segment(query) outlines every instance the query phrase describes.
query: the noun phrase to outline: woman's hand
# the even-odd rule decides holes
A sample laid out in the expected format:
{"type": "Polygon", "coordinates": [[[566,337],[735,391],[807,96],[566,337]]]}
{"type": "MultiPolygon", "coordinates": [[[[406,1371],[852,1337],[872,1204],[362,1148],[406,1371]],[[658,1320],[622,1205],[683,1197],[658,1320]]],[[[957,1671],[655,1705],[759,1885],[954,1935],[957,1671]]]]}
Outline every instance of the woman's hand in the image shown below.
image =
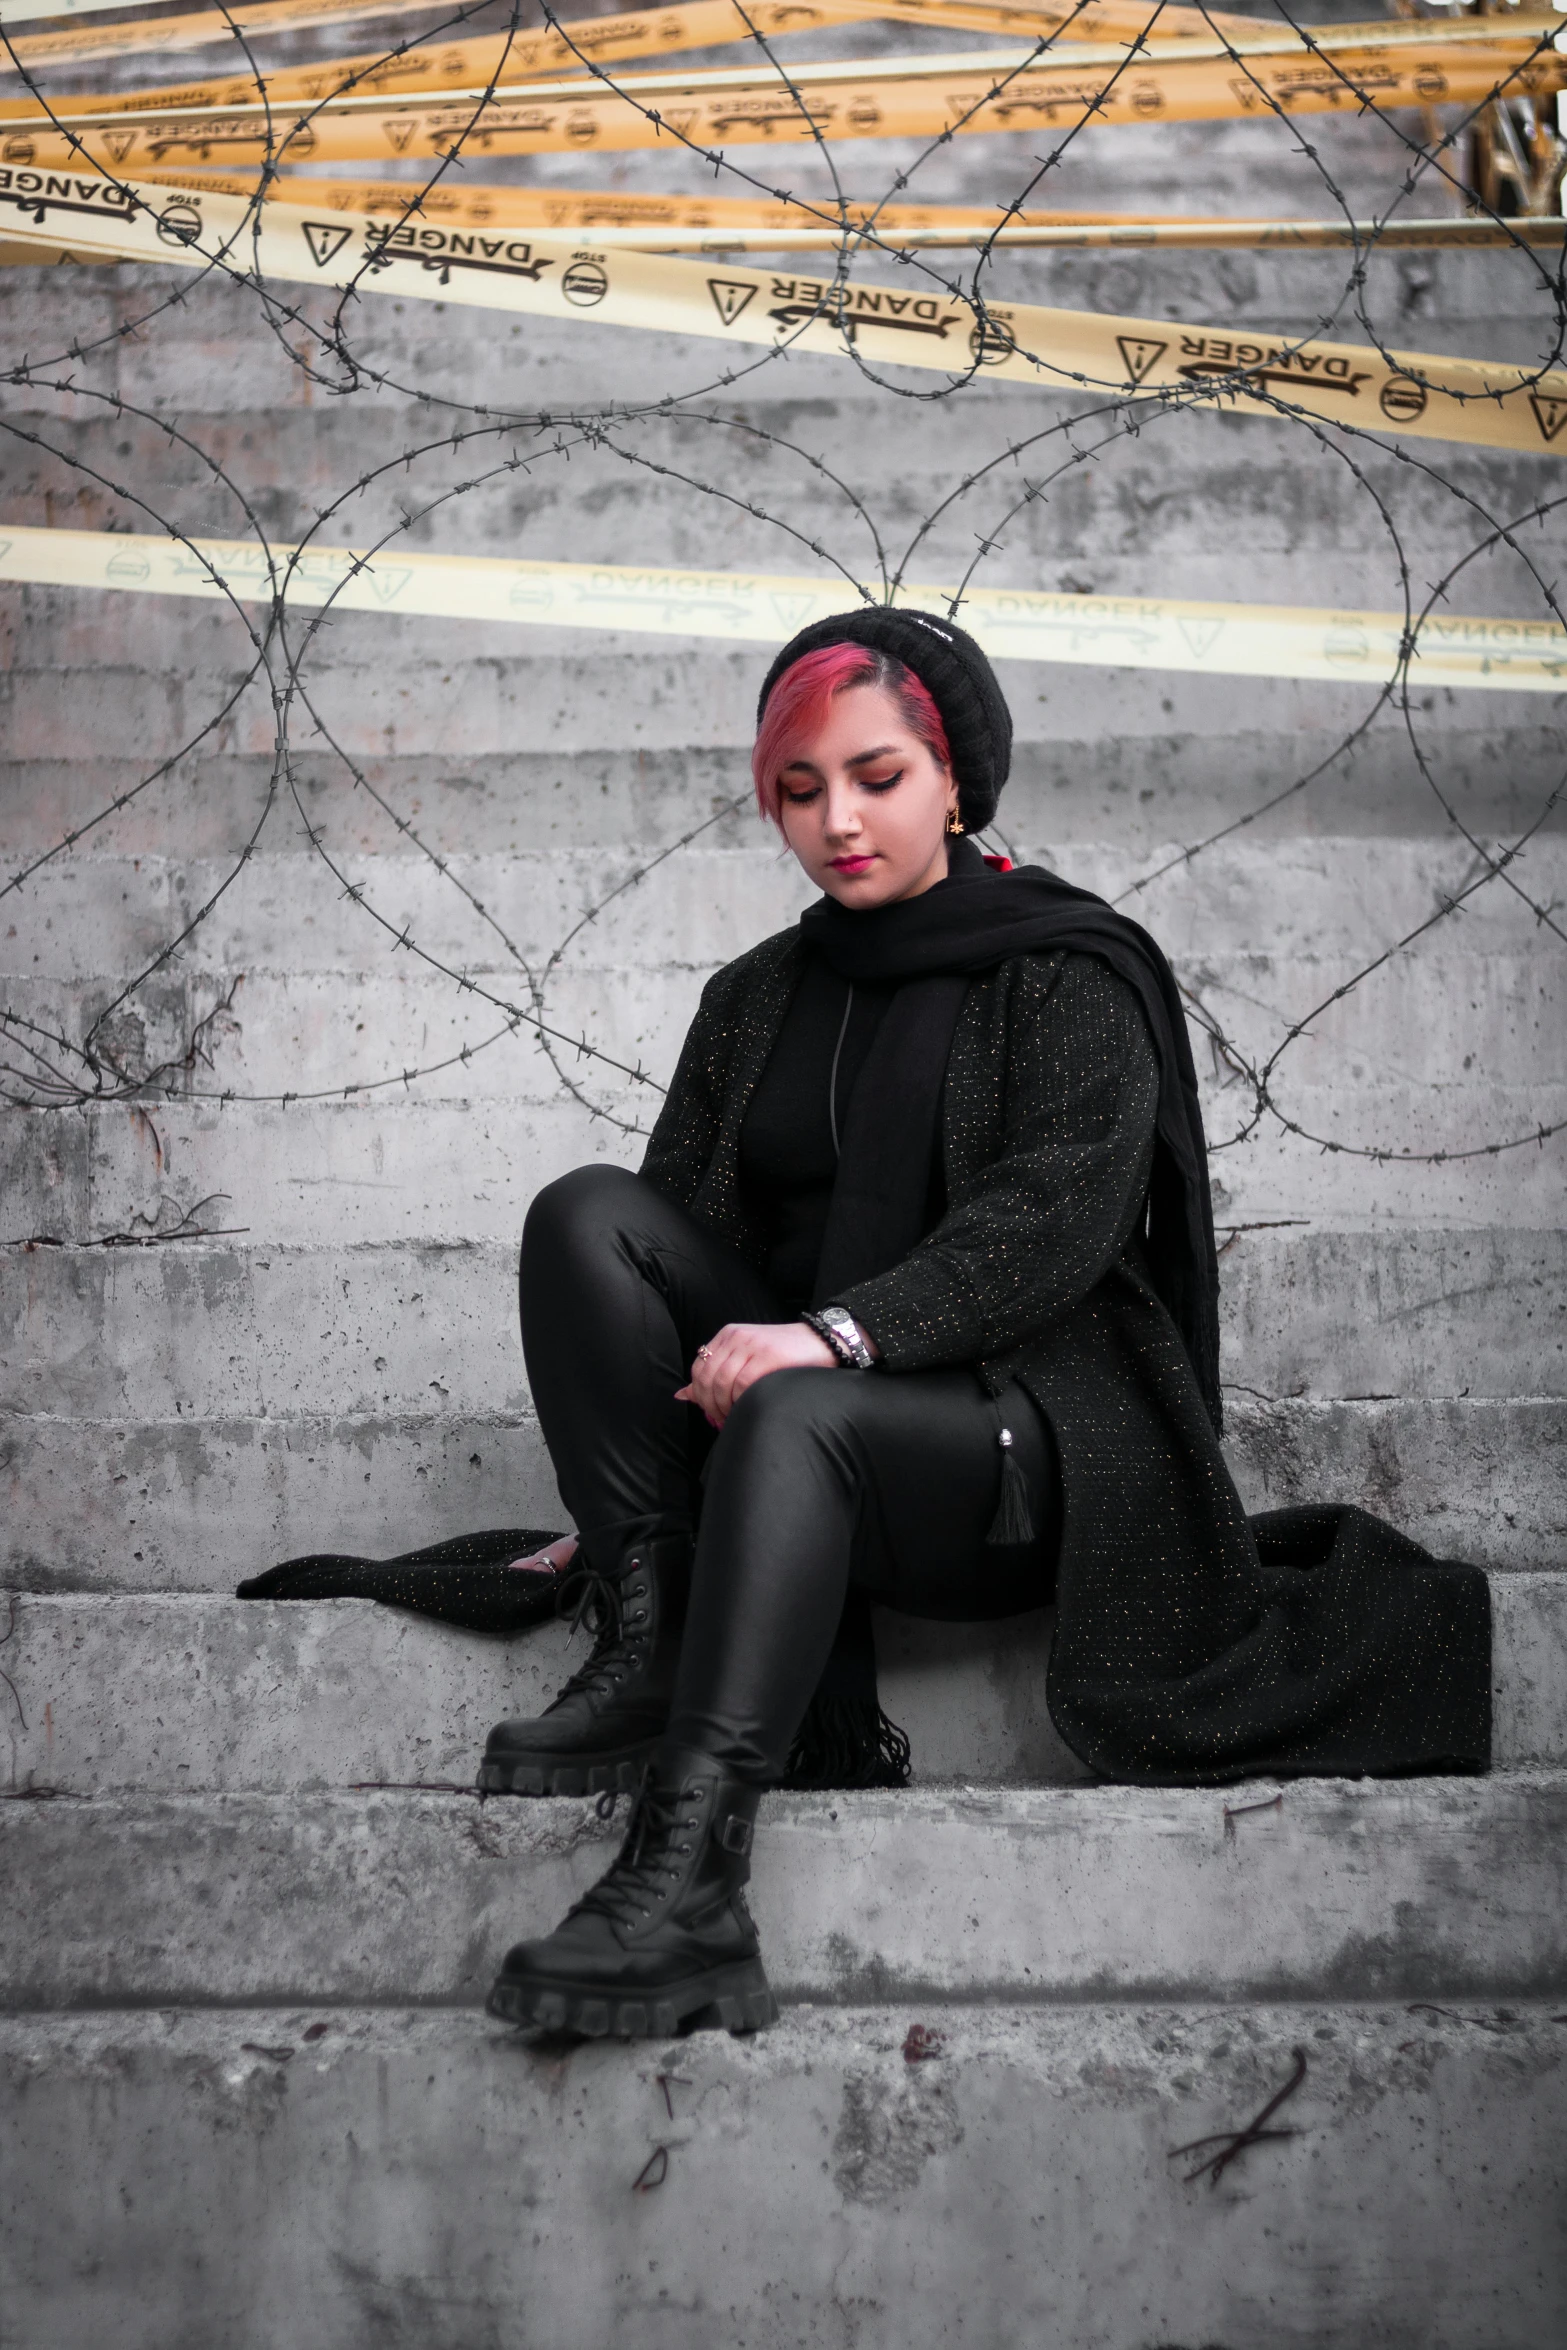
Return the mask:
{"type": "Polygon", "coordinates": [[[771,1372],[785,1368],[838,1368],[838,1358],[830,1346],[807,1323],[799,1322],[725,1325],[698,1353],[692,1365],[690,1383],[676,1392],[676,1400],[691,1402],[701,1409],[712,1427],[721,1428],[738,1399],[750,1385],[771,1372]]]}

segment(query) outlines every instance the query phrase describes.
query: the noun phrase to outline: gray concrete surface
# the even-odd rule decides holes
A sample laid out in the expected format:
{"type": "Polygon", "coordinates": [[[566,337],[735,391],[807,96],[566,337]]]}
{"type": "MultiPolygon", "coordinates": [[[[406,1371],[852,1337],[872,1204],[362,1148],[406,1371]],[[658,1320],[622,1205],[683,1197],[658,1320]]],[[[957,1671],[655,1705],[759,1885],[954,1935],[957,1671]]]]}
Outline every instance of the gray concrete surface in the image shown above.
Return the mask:
{"type": "Polygon", "coordinates": [[[355,2350],[372,2341],[456,2350],[525,2337],[540,2350],[733,2350],[901,2350],[914,2337],[982,2350],[1021,2340],[1120,2350],[1133,2343],[1238,2342],[1253,2350],[1364,2350],[1370,2322],[1392,2350],[1537,2350],[1555,2326],[1564,2261],[1562,2029],[1539,2010],[1408,2015],[1400,2008],[990,2014],[921,2009],[941,2056],[906,2064],[907,2011],[803,2012],[750,2044],[710,2036],[642,2052],[532,2045],[472,2019],[340,2011],[315,2043],[304,2011],[0,2025],[0,2134],[25,2161],[6,2232],[0,2290],[34,2350],[73,2350],[85,2334],[112,2350],[273,2350],[307,2308],[319,2350],[355,2350]],[[1287,2112],[1296,2137],[1249,2151],[1210,2189],[1170,2149],[1248,2119],[1290,2076],[1300,2046],[1309,2071],[1287,2112]],[[1481,2139],[1497,2149],[1483,2173],[1467,2157],[1481,2139]],[[663,2184],[630,2192],[647,2163],[663,2184]]]}
{"type": "MultiPolygon", "coordinates": [[[[1406,1099],[1403,1121],[1414,1126],[1407,1147],[1461,1149],[1518,1127],[1517,1096],[1538,1089],[1547,1102],[1567,1094],[1567,958],[1533,954],[1457,955],[1441,960],[1442,992],[1433,1006],[1431,958],[1398,968],[1332,1006],[1280,1071],[1279,1100],[1295,1116],[1297,1102],[1331,1101],[1326,1132],[1376,1147],[1388,1130],[1384,1096],[1390,1088],[1406,1099]]],[[[344,1034],[385,1032],[420,1038],[421,1094],[428,1103],[479,1104],[515,1118],[546,1091],[547,1068],[531,1045],[510,1038],[463,1063],[461,1052],[504,1028],[505,1012],[472,1004],[437,974],[354,972],[273,975],[251,964],[218,1031],[226,1033],[225,1068],[239,1093],[330,1092],[342,1082],[344,1034]]],[[[503,1005],[537,1009],[569,1040],[585,1033],[626,1065],[672,1069],[704,971],[576,964],[557,971],[538,1004],[514,966],[470,974],[503,1005]]],[[[1209,954],[1191,961],[1184,976],[1243,1056],[1259,1068],[1290,1018],[1328,1000],[1361,967],[1356,958],[1209,954]]],[[[139,1019],[134,1039],[146,1068],[182,1049],[188,1029],[226,994],[230,981],[221,969],[194,974],[139,1019]]],[[[58,1033],[64,1013],[107,1006],[120,990],[115,978],[95,974],[72,982],[31,980],[11,989],[16,1014],[58,1033]]],[[[1216,1143],[1236,1127],[1242,1081],[1221,1073],[1205,1085],[1205,1113],[1216,1143]]],[[[785,925],[776,918],[753,929],[752,940],[785,925]]]]}
{"type": "MultiPolygon", "coordinates": [[[[217,1195],[225,1225],[295,1248],[348,1237],[360,1243],[490,1240],[514,1245],[534,1190],[570,1167],[602,1156],[636,1164],[643,1145],[589,1121],[583,1109],[555,1098],[539,1100],[546,1074],[535,1066],[524,1101],[449,1103],[374,1099],[290,1109],[158,1102],[139,1116],[131,1105],[12,1117],[0,1139],[10,1239],[98,1243],[108,1234],[154,1230],[164,1201],[188,1210],[217,1195]]],[[[1452,1122],[1439,1124],[1433,1089],[1386,1084],[1352,1131],[1335,1125],[1336,1090],[1294,1082],[1279,1086],[1291,1117],[1310,1131],[1345,1143],[1345,1155],[1324,1157],[1321,1145],[1267,1131],[1215,1161],[1216,1211],[1225,1224],[1307,1216],[1318,1229],[1449,1230],[1466,1226],[1553,1229],[1560,1223],[1561,1171],[1554,1155],[1538,1147],[1411,1170],[1348,1154],[1348,1144],[1381,1146],[1393,1133],[1412,1151],[1485,1145],[1562,1119],[1567,1088],[1496,1087],[1488,1100],[1459,1101],[1452,1122]]],[[[603,1114],[649,1116],[650,1105],[584,1079],[590,1105],[603,1114]]],[[[1214,1138],[1229,1143],[1250,1103],[1242,1093],[1214,1138]]],[[[337,1073],[347,1083],[355,1064],[344,1056],[337,1073]]]]}
{"type": "Polygon", "coordinates": [[[310,2349],[479,2350],[525,2340],[532,2350],[903,2350],[914,2342],[984,2350],[1025,2343],[1099,2350],[1206,2343],[1287,2350],[1544,2350],[1558,2338],[1567,2262],[1567,2026],[1540,2007],[1352,2008],[799,2011],[749,2044],[709,2034],[661,2047],[532,2044],[476,2017],[297,2009],[0,2022],[0,2137],[9,2185],[0,2297],[27,2350],[111,2350],[310,2349]],[[1212,2187],[1171,2150],[1246,2122],[1291,2078],[1301,2048],[1308,2072],[1277,2122],[1297,2135],[1247,2150],[1212,2187]],[[941,2054],[911,2065],[902,2050],[916,2020],[941,2054]]]}
{"type": "MultiPolygon", "coordinates": [[[[931,1782],[897,1803],[772,1805],[756,1888],[774,1972],[816,1999],[754,2045],[528,2049],[467,2014],[346,2003],[473,2001],[504,1942],[548,1917],[604,1858],[609,1831],[578,1808],[350,1790],[354,1779],[464,1780],[487,1722],[545,1686],[558,1636],[506,1649],[354,1606],[250,1611],[217,1594],[289,1551],[390,1551],[475,1525],[556,1519],[512,1320],[514,1246],[538,1184],[596,1155],[634,1162],[655,1097],[511,1037],[404,1084],[496,1023],[385,930],[664,1075],[705,972],[794,912],[799,884],[733,795],[742,791],[760,650],[346,615],[313,636],[302,683],[367,788],[302,718],[256,853],[185,947],[113,1015],[112,1046],[133,1071],[204,1044],[175,1092],[373,1087],[347,1101],[109,1103],[0,1118],[0,1584],[0,1714],[6,1883],[0,1937],[0,2020],[0,2341],[34,2350],[382,2350],[1001,2350],[1557,2350],[1567,2331],[1561,1812],[1567,1699],[1563,1140],[1493,1151],[1567,1115],[1562,945],[1507,886],[1489,886],[1320,1017],[1278,1065],[1274,1124],[1218,1054],[1199,1052],[1221,1238],[1231,1456],[1249,1503],[1350,1499],[1495,1572],[1498,1754],[1539,1768],[1464,1784],[1285,1788],[1281,1807],[1224,1819],[1225,1797],[1075,1789],[1040,1702],[1047,1621],[961,1634],[882,1622],[885,1693],[931,1782]],[[1285,2079],[1307,2049],[1292,2138],[1251,2149],[1214,2188],[1182,2185],[1170,2148],[1250,2117],[1285,2079]],[[199,1206],[210,1238],[124,1247],[199,1206]],[[308,823],[364,897],[346,901],[307,845],[308,823]],[[911,2021],[946,2034],[943,2058],[905,2063],[911,2021]],[[630,2192],[658,2144],[665,2184],[630,2192]],[[622,890],[548,969],[568,928],[622,890]]],[[[1253,1056],[1474,879],[1478,856],[1526,833],[1562,772],[1567,697],[1431,694],[1378,714],[1366,680],[1316,684],[1017,665],[1005,842],[1124,902],[1166,942],[1184,982],[1253,1056]]],[[[419,440],[427,454],[332,512],[324,538],[360,541],[505,450],[449,447],[445,415],[397,387],[552,412],[712,383],[708,346],[365,300],[359,345],[387,387],[329,400],[233,289],[203,284],[139,332],[170,279],[141,269],[3,273],[6,335],[72,358],[73,402],[11,398],[0,521],[147,528],[116,480],[193,533],[242,529],[243,507],[191,452],[210,450],[279,539],[308,530],[367,464],[419,440]]],[[[191,752],[251,655],[219,608],[9,588],[0,599],[0,875],[81,832],[0,915],[0,1002],[77,1036],[231,871],[272,789],[273,701],[260,680],[191,752]]],[[[1239,416],[1148,417],[1000,525],[1036,445],[940,513],[910,574],[955,578],[987,535],[994,584],[1390,609],[1555,484],[1555,463],[1423,443],[1424,465],[1239,416]]],[[[800,529],[864,571],[871,540],[800,448],[847,473],[893,552],[993,452],[1070,411],[982,380],[945,405],[898,403],[847,367],[815,358],[749,375],[639,434],[660,471],[547,441],[416,528],[414,544],[487,554],[797,569],[800,529]],[[788,527],[709,502],[680,477],[719,482],[788,527]]],[[[995,291],[1065,306],[1353,334],[1340,255],[1119,253],[1005,261],[995,291]]],[[[1329,199],[1292,133],[1244,123],[1086,131],[1050,176],[1063,205],[1322,213],[1329,199]]],[[[1542,344],[1532,261],[1422,252],[1367,260],[1366,314],[1389,345],[1532,359],[1542,344]]],[[[1307,134],[1352,210],[1378,210],[1405,157],[1376,123],[1321,119],[1307,134]]],[[[1032,176],[1037,138],[941,149],[918,192],[963,201],[1032,176]]],[[[1504,548],[1463,572],[1455,605],[1522,614],[1539,594],[1504,548]]],[[[1542,904],[1567,890],[1567,821],[1558,807],[1512,869],[1542,904]]],[[[617,185],[702,188],[702,167],[669,151],[614,159],[617,185]]],[[[860,26],[841,51],[954,45],[950,34],[860,26]]],[[[896,150],[837,149],[851,191],[885,185],[896,150]]],[[[581,186],[581,156],[485,172],[581,186]]],[[[353,26],[283,46],[359,48],[353,26]]]]}
{"type": "MultiPolygon", "coordinates": [[[[239,1238],[143,1250],[36,1249],[15,1262],[1,1293],[5,1410],[56,1417],[168,1419],[442,1413],[523,1417],[529,1406],[516,1323],[514,1242],[297,1248],[239,1238]]],[[[1560,1396],[1567,1391],[1567,1236],[1533,1228],[1321,1232],[1302,1224],[1229,1235],[1223,1265],[1224,1363],[1231,1382],[1272,1396],[1440,1395],[1460,1363],[1472,1391],[1491,1398],[1560,1396]]]]}
{"type": "MultiPolygon", "coordinates": [[[[958,1789],[764,1798],[751,1896],[770,1975],[782,1995],[852,2002],[947,1997],[986,2000],[1531,1997],[1567,1993],[1567,1771],[1533,1770],[1404,1782],[1300,1781],[1207,1791],[1120,1788],[958,1789]]],[[[587,1803],[396,1792],[62,1798],[0,1804],[6,1875],[28,1887],[27,1905],[0,1916],[0,1982],[15,2009],[271,2002],[469,2003],[482,1998],[509,1944],[547,1931],[611,1859],[618,1831],[587,1803]]]]}
{"type": "MultiPolygon", "coordinates": [[[[15,1689],[9,1716],[11,1790],[43,1785],[71,1793],[344,1787],[364,1780],[473,1779],[487,1730],[498,1718],[539,1713],[582,1653],[553,1625],[511,1643],[412,1620],[367,1602],[257,1605],[205,1597],[27,1598],[20,1599],[3,1655],[15,1689]]],[[[883,1702],[914,1741],[917,1779],[1029,1784],[1071,1782],[1087,1775],[1055,1734],[1043,1701],[1050,1617],[1043,1612],[998,1626],[930,1626],[882,1613],[877,1628],[883,1702]]],[[[1530,1679],[1519,1683],[1515,1759],[1567,1759],[1567,1664],[1555,1662],[1567,1628],[1556,1629],[1556,1583],[1528,1577],[1542,1592],[1541,1608],[1502,1602],[1518,1629],[1530,1679]]]]}
{"type": "MultiPolygon", "coordinates": [[[[565,1524],[535,1421],[445,1415],[435,1397],[419,1415],[156,1420],[15,1416],[0,1431],[0,1473],[14,1504],[0,1532],[6,1582],[40,1590],[232,1590],[236,1581],[279,1559],[324,1549],[381,1557],[480,1526],[565,1524]]],[[[1352,1502],[1385,1516],[1438,1555],[1466,1558],[1496,1571],[1550,1567],[1562,1559],[1567,1528],[1567,1403],[1562,1397],[1314,1400],[1230,1395],[1226,1450],[1247,1506],[1259,1510],[1307,1500],[1352,1502]]]]}
{"type": "MultiPolygon", "coordinates": [[[[0,1657],[13,1687],[4,1705],[11,1791],[48,1787],[75,1796],[196,1790],[282,1793],[365,1781],[470,1780],[491,1722],[541,1711],[576,1657],[559,1625],[505,1642],[410,1618],[368,1602],[244,1603],[201,1595],[42,1597],[18,1597],[0,1657]]],[[[1063,1784],[1089,1776],[1053,1731],[1044,1697],[1052,1614],[1046,1611],[990,1625],[933,1625],[878,1610],[876,1628],[883,1704],[912,1740],[915,1783],[1063,1784]]],[[[1497,1764],[1567,1763],[1567,1576],[1517,1573],[1494,1579],[1494,1753],[1497,1764]]]]}

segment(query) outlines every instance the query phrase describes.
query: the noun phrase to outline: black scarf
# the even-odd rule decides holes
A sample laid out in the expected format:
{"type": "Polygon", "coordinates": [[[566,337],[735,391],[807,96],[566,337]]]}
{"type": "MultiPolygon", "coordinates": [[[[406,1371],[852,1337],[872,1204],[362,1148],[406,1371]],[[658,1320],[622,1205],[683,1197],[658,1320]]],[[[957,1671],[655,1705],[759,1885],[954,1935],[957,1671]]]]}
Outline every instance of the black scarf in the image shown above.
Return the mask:
{"type": "Polygon", "coordinates": [[[970,978],[1021,952],[1067,950],[1097,955],[1138,993],[1161,1068],[1156,1140],[1143,1245],[1151,1280],[1179,1329],[1215,1430],[1221,1429],[1216,1260],[1205,1139],[1184,1007],[1170,966],[1150,934],[1097,897],[1038,867],[997,872],[968,838],[953,844],[948,878],[914,899],[854,912],[825,897],[801,916],[802,936],[846,980],[899,983],[850,1102],[818,1276],[818,1303],[898,1262],[923,1236],[947,1058],[970,978]]]}

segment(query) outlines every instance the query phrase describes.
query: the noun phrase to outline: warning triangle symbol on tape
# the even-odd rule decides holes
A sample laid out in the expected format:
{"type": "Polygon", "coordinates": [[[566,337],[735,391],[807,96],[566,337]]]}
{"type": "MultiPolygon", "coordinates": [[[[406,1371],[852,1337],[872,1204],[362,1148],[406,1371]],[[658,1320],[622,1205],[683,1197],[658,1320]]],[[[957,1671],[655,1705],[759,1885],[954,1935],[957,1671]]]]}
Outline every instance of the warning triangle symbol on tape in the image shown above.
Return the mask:
{"type": "Polygon", "coordinates": [[[103,134],[104,143],[113,161],[121,163],[125,160],[135,143],[136,131],[123,130],[105,130],[103,134]]]}
{"type": "Polygon", "coordinates": [[[411,566],[386,568],[378,566],[368,573],[369,583],[379,602],[385,604],[400,594],[412,575],[411,566]]]}
{"type": "Polygon", "coordinates": [[[394,151],[400,154],[405,152],[410,143],[416,126],[412,117],[404,119],[392,118],[383,120],[381,127],[394,151]]]}
{"type": "Polygon", "coordinates": [[[318,267],[324,268],[341,250],[352,234],[352,227],[339,224],[328,224],[306,221],[301,226],[313,259],[318,267]]]}
{"type": "Polygon", "coordinates": [[[1211,650],[1225,624],[1223,619],[1178,616],[1178,627],[1191,652],[1198,658],[1205,657],[1211,650]]]}
{"type": "Polygon", "coordinates": [[[809,594],[793,594],[774,592],[769,599],[780,625],[792,629],[798,628],[803,622],[814,600],[809,594]]]}
{"type": "Polygon", "coordinates": [[[708,282],[709,291],[724,327],[731,326],[742,314],[756,293],[755,286],[736,281],[726,281],[709,277],[708,282]]]}
{"type": "Polygon", "coordinates": [[[1129,378],[1132,383],[1141,383],[1168,347],[1167,342],[1118,335],[1117,342],[1129,378]]]}
{"type": "Polygon", "coordinates": [[[1567,425],[1567,398],[1530,393],[1530,403],[1543,439],[1549,445],[1567,425]]]}

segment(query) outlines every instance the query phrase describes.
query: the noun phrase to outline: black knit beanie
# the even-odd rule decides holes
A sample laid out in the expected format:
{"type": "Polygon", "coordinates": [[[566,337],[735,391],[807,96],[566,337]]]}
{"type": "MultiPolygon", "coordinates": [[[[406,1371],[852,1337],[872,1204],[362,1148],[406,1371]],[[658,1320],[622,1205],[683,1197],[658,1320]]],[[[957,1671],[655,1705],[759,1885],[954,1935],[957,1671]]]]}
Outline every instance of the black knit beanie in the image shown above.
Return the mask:
{"type": "Polygon", "coordinates": [[[895,658],[920,679],[936,704],[947,735],[964,829],[980,831],[992,820],[1009,771],[1012,736],[1011,715],[989,659],[972,637],[948,618],[914,608],[866,607],[817,621],[799,632],[775,658],[764,681],[758,704],[758,726],[775,684],[787,669],[806,654],[840,643],[860,644],[895,658]]]}

